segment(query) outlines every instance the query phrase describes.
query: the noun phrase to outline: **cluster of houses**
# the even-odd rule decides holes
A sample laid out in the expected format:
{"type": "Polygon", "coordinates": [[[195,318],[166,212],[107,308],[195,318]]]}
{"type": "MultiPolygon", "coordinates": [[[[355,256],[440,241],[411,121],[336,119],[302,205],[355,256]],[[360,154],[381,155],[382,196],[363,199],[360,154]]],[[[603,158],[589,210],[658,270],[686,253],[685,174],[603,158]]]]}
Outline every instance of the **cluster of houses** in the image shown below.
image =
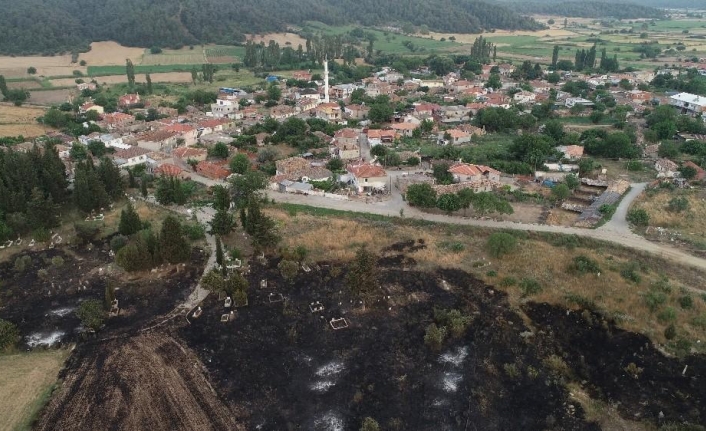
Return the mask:
{"type": "MultiPolygon", "coordinates": [[[[221,88],[214,103],[205,112],[191,107],[183,115],[169,107],[154,107],[161,118],[148,122],[137,119],[148,114],[149,103],[138,94],[125,94],[118,99],[118,112],[106,113],[103,107],[90,100],[80,106],[81,113],[96,112],[101,132],[75,138],[57,133],[51,135],[62,142],[58,147],[60,156],[68,160],[71,146],[77,141],[85,145],[98,140],[113,150],[110,155],[115,164],[124,168],[144,164],[153,174],[185,178],[199,176],[221,181],[231,175],[227,161],[209,158],[209,148],[221,142],[228,144],[246,127],[252,126],[268,118],[284,121],[291,117],[316,118],[341,126],[332,137],[316,131],[320,139],[329,145],[324,157],[295,157],[276,161],[276,173],[270,180],[271,189],[299,193],[315,192],[312,183],[329,180],[334,175],[326,167],[327,159],[339,158],[346,172],[338,178],[356,193],[373,193],[388,190],[392,182],[384,167],[385,162],[369,155],[369,150],[377,146],[394,146],[400,139],[422,135],[438,145],[469,145],[486,133],[485,129],[471,125],[470,119],[481,109],[520,106],[527,109],[556,95],[555,107],[558,115],[569,115],[570,108],[577,106],[592,106],[593,102],[561,91],[562,84],[538,79],[521,84],[512,78],[515,68],[512,64],[483,65],[482,72],[469,81],[455,71],[437,79],[421,79],[414,76],[429,76],[429,70],[417,70],[408,78],[391,68],[385,68],[354,84],[328,85],[328,73],[322,82],[313,82],[310,71],[293,72],[293,78],[307,83],[305,88],[281,85],[282,95],[276,106],[266,103],[265,91],[248,92],[235,88],[221,88]],[[371,108],[364,103],[353,103],[350,98],[358,89],[371,98],[384,95],[393,103],[415,100],[404,112],[395,112],[388,122],[372,127],[369,116],[371,108]],[[496,90],[484,85],[493,72],[500,75],[502,87],[496,90]],[[420,101],[432,99],[423,96],[435,96],[436,103],[420,101]]],[[[625,89],[616,85],[626,81],[635,86],[652,81],[656,73],[643,71],[592,76],[564,74],[562,80],[583,80],[592,88],[605,85],[618,104],[630,105],[637,113],[651,104],[671,104],[685,114],[700,115],[706,112],[706,97],[683,93],[659,97],[649,91],[625,89]]],[[[486,166],[459,163],[451,165],[454,184],[445,188],[469,187],[475,190],[490,190],[500,184],[500,172],[486,166]]],[[[570,145],[558,148],[567,161],[577,162],[583,155],[583,146],[570,145]]],[[[416,181],[429,182],[430,177],[410,175],[395,181],[399,188],[416,181]]],[[[676,169],[663,161],[658,170],[666,175],[676,169]]],[[[270,135],[263,133],[256,135],[257,145],[265,145],[270,135]]],[[[398,154],[404,162],[419,155],[412,152],[398,154]]],[[[80,84],[79,89],[96,89],[90,84],[80,84]]],[[[565,165],[558,168],[558,172],[568,171],[565,165]]],[[[231,157],[237,150],[229,145],[231,157]]]]}

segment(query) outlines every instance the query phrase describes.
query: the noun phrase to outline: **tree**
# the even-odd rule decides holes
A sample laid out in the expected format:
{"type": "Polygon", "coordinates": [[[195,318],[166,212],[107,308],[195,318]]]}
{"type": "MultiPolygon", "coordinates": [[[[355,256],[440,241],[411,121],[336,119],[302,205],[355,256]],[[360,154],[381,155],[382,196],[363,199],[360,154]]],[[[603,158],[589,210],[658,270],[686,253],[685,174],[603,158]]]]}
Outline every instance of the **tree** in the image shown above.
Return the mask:
{"type": "Polygon", "coordinates": [[[222,209],[217,211],[213,218],[209,223],[211,226],[211,233],[215,235],[227,235],[231,233],[236,227],[236,223],[232,213],[229,213],[226,209],[222,209]]]}
{"type": "Polygon", "coordinates": [[[223,269],[224,275],[225,273],[225,265],[224,254],[222,244],[220,237],[217,236],[215,241],[216,243],[216,263],[222,267],[223,269]]]}
{"type": "Polygon", "coordinates": [[[431,184],[423,183],[421,184],[413,184],[408,187],[405,196],[408,203],[413,206],[424,208],[433,208],[436,204],[437,199],[435,190],[429,185],[431,184]]]}
{"type": "Polygon", "coordinates": [[[514,235],[502,232],[496,232],[491,235],[486,243],[486,247],[490,256],[494,258],[499,258],[514,251],[517,245],[517,240],[514,235]]]}
{"type": "Polygon", "coordinates": [[[661,157],[670,158],[674,158],[678,157],[679,153],[679,149],[675,143],[668,141],[663,141],[658,148],[658,155],[661,157]]]}
{"type": "Polygon", "coordinates": [[[289,282],[293,281],[298,273],[299,266],[298,263],[290,260],[283,259],[278,265],[278,269],[280,270],[280,273],[285,280],[289,282]]]}
{"type": "Polygon", "coordinates": [[[142,197],[145,198],[149,195],[148,194],[147,181],[145,176],[144,175],[141,179],[140,184],[140,188],[142,197]]]}
{"type": "Polygon", "coordinates": [[[16,345],[20,338],[20,335],[16,325],[4,319],[0,319],[0,351],[10,349],[16,345]]]}
{"type": "Polygon", "coordinates": [[[636,226],[641,227],[647,226],[649,223],[649,216],[647,212],[643,209],[631,209],[628,213],[626,218],[628,222],[632,223],[636,226]]]}
{"type": "Polygon", "coordinates": [[[267,90],[268,100],[276,102],[280,100],[282,95],[282,92],[280,88],[276,83],[272,83],[267,90]]]}
{"type": "Polygon", "coordinates": [[[208,151],[208,156],[221,159],[227,159],[229,155],[229,150],[228,145],[222,142],[218,142],[212,147],[208,151]]]}
{"type": "Polygon", "coordinates": [[[332,158],[326,165],[327,169],[333,172],[335,172],[339,171],[343,169],[344,165],[343,161],[339,158],[332,158]]]}
{"type": "Polygon", "coordinates": [[[5,77],[2,75],[0,75],[0,94],[5,97],[7,97],[8,91],[8,89],[5,77]]]}
{"type": "Polygon", "coordinates": [[[377,258],[374,254],[369,251],[364,246],[357,250],[355,258],[349,265],[345,280],[347,286],[354,295],[366,297],[371,295],[379,289],[377,258]]]}
{"type": "Polygon", "coordinates": [[[103,157],[97,169],[98,176],[103,184],[107,194],[114,200],[120,198],[124,192],[124,186],[122,176],[119,169],[109,157],[103,157]]]}
{"type": "Polygon", "coordinates": [[[567,186],[570,190],[574,190],[578,188],[580,185],[580,181],[577,176],[573,174],[570,174],[565,177],[565,182],[567,186]]]}
{"type": "Polygon", "coordinates": [[[230,208],[231,202],[229,191],[225,187],[221,185],[217,185],[212,187],[213,199],[213,208],[219,211],[223,210],[227,210],[230,208]]]}
{"type": "Polygon", "coordinates": [[[691,180],[695,178],[698,173],[696,169],[697,168],[695,168],[691,166],[682,166],[680,170],[681,176],[687,180],[691,180]]]}
{"type": "Polygon", "coordinates": [[[105,312],[102,301],[94,299],[89,299],[80,303],[76,313],[84,326],[93,330],[98,330],[101,326],[105,318],[105,312]]]}
{"type": "Polygon", "coordinates": [[[485,85],[486,88],[491,88],[495,90],[502,88],[502,82],[499,74],[495,73],[492,73],[489,78],[485,85]]]}
{"type": "Polygon", "coordinates": [[[69,150],[69,155],[72,161],[77,162],[85,160],[89,156],[85,146],[79,143],[74,143],[71,147],[70,152],[69,150]]]}
{"type": "Polygon", "coordinates": [[[454,212],[461,209],[461,201],[457,195],[452,193],[448,193],[440,196],[437,201],[437,208],[438,208],[450,215],[454,212]]]}
{"type": "Polygon", "coordinates": [[[261,250],[275,246],[281,239],[277,232],[275,222],[261,212],[259,204],[256,199],[251,199],[247,207],[247,224],[245,227],[246,232],[252,237],[253,246],[257,249],[261,250]]]}
{"type": "Polygon", "coordinates": [[[76,204],[79,209],[87,213],[107,207],[110,203],[110,199],[103,184],[98,175],[93,164],[92,159],[81,162],[76,166],[75,173],[73,196],[76,204]]]}
{"type": "Polygon", "coordinates": [[[571,193],[571,192],[567,184],[557,184],[559,185],[555,185],[552,189],[552,194],[557,200],[562,201],[569,197],[571,193]]]}
{"type": "Polygon", "coordinates": [[[563,123],[558,120],[550,120],[545,123],[543,132],[542,133],[552,138],[557,143],[561,141],[565,134],[564,127],[563,123]]]}
{"type": "Polygon", "coordinates": [[[362,422],[361,426],[360,431],[379,431],[380,429],[378,422],[374,419],[370,417],[366,417],[362,422]]]}
{"type": "Polygon", "coordinates": [[[433,166],[433,175],[436,180],[438,184],[447,185],[453,183],[453,175],[449,171],[449,165],[446,163],[438,163],[433,166]]]}
{"type": "Polygon", "coordinates": [[[593,110],[589,116],[589,118],[593,124],[597,124],[601,122],[603,119],[605,115],[604,113],[598,110],[593,110]]]}
{"type": "Polygon", "coordinates": [[[238,153],[231,159],[229,164],[230,168],[233,173],[241,174],[245,174],[249,170],[251,165],[249,159],[246,155],[242,153],[238,153]]]}
{"type": "Polygon", "coordinates": [[[387,148],[383,145],[376,145],[372,147],[370,151],[371,155],[380,158],[384,158],[388,153],[389,152],[387,148]]]}
{"type": "Polygon", "coordinates": [[[128,203],[127,207],[121,211],[121,215],[118,230],[121,235],[129,236],[134,234],[138,232],[142,229],[142,223],[138,213],[137,213],[132,204],[133,203],[128,203]]]}
{"type": "Polygon", "coordinates": [[[159,241],[159,246],[161,257],[166,261],[170,263],[179,263],[188,260],[191,251],[183,232],[182,227],[178,219],[173,216],[168,216],[163,220],[159,241]]]}
{"type": "Polygon", "coordinates": [[[147,73],[146,76],[146,85],[148,95],[153,93],[153,89],[151,77],[149,73],[147,73]]]}
{"type": "Polygon", "coordinates": [[[32,229],[50,229],[60,225],[59,212],[59,207],[53,203],[51,195],[45,196],[43,191],[36,187],[32,190],[31,199],[28,205],[27,217],[29,224],[32,229]]]}
{"type": "Polygon", "coordinates": [[[242,175],[234,177],[231,181],[231,193],[233,197],[233,200],[238,208],[244,208],[251,200],[260,198],[259,191],[265,189],[268,180],[262,172],[251,170],[242,175]]]}
{"type": "Polygon", "coordinates": [[[376,123],[381,123],[388,122],[394,113],[394,111],[389,102],[385,103],[376,103],[371,106],[368,116],[370,120],[376,123]]]}
{"type": "Polygon", "coordinates": [[[128,82],[128,86],[131,88],[134,87],[135,83],[135,72],[134,65],[130,59],[126,59],[126,74],[128,82]]]}

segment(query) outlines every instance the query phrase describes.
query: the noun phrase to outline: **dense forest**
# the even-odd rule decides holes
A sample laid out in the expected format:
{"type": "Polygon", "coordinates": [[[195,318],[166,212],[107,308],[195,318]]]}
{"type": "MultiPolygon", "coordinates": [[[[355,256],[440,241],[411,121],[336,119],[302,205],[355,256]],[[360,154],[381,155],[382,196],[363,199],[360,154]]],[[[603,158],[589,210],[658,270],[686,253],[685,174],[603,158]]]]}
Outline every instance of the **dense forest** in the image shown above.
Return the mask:
{"type": "Polygon", "coordinates": [[[517,14],[510,8],[477,0],[209,0],[155,0],[147,2],[140,0],[28,0],[20,2],[12,0],[0,0],[0,54],[47,54],[61,52],[86,50],[91,41],[114,40],[124,45],[146,47],[175,47],[200,43],[217,43],[228,44],[244,42],[246,34],[286,30],[288,24],[301,24],[307,21],[318,21],[333,25],[356,23],[363,25],[396,25],[406,23],[441,31],[471,33],[486,29],[537,29],[543,26],[532,19],[517,14]]]}
{"type": "MultiPolygon", "coordinates": [[[[643,7],[662,8],[672,8],[706,9],[706,6],[702,0],[615,0],[603,2],[609,6],[622,8],[639,5],[643,7]]],[[[544,6],[562,4],[570,2],[575,2],[579,4],[585,4],[585,2],[580,2],[577,0],[532,0],[528,3],[534,3],[544,6]]],[[[524,5],[526,3],[515,0],[497,0],[503,3],[516,3],[524,5]]],[[[558,12],[555,14],[559,15],[562,14],[558,12]]]]}
{"type": "Polygon", "coordinates": [[[603,18],[610,17],[620,19],[651,18],[664,18],[665,14],[661,10],[654,8],[641,5],[598,1],[572,1],[559,1],[555,2],[545,1],[533,1],[512,3],[512,9],[518,12],[528,14],[547,14],[573,17],[596,18],[603,18]]]}

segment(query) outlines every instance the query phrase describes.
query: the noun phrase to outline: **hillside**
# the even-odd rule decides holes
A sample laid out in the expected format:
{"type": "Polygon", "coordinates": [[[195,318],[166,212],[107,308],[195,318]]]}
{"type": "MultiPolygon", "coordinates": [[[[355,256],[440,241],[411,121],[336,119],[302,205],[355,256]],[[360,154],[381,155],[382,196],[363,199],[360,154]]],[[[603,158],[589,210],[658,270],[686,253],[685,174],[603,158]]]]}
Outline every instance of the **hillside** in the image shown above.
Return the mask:
{"type": "Polygon", "coordinates": [[[664,18],[664,13],[660,10],[650,7],[629,3],[621,3],[597,1],[567,1],[546,0],[542,1],[512,2],[512,9],[520,13],[531,14],[548,14],[572,17],[595,18],[605,18],[609,17],[623,19],[646,18],[664,18]]]}
{"type": "Polygon", "coordinates": [[[45,54],[86,49],[91,41],[114,40],[126,46],[148,47],[152,46],[171,47],[202,43],[241,43],[249,33],[260,33],[284,30],[288,24],[298,25],[308,21],[318,21],[331,25],[358,23],[362,25],[384,25],[409,23],[439,31],[472,33],[487,29],[539,29],[542,25],[503,6],[476,0],[207,0],[156,0],[148,2],[137,0],[30,0],[19,2],[12,0],[0,0],[0,54],[45,54]]]}

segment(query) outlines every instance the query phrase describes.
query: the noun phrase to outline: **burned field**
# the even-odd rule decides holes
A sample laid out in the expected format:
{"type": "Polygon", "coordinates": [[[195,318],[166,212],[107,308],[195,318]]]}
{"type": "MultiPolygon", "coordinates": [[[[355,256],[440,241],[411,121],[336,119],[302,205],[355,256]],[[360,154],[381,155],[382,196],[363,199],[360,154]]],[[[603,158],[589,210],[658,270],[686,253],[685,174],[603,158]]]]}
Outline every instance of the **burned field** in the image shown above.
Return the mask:
{"type": "Polygon", "coordinates": [[[621,415],[629,420],[642,419],[655,424],[665,421],[702,423],[704,419],[704,358],[689,358],[686,378],[679,375],[686,362],[666,358],[649,346],[646,338],[622,331],[592,314],[597,323],[585,323],[580,313],[529,303],[524,317],[511,310],[504,295],[460,270],[415,271],[414,250],[424,245],[412,242],[393,246],[379,259],[381,292],[364,306],[346,289],[341,263],[319,263],[288,282],[279,273],[276,259],[250,267],[249,305],[233,311],[214,295],[206,299],[201,316],[177,331],[180,337],[199,354],[216,389],[239,414],[237,421],[257,430],[357,430],[363,417],[372,416],[388,429],[439,430],[475,429],[494,430],[535,429],[590,430],[601,428],[587,419],[581,404],[571,396],[566,384],[572,381],[586,388],[592,398],[607,403],[619,402],[621,415]],[[457,310],[469,320],[467,329],[455,337],[449,333],[438,351],[425,344],[425,329],[433,322],[439,323],[439,310],[457,310]],[[634,361],[643,373],[635,377],[630,361],[634,361]],[[622,384],[636,391],[620,391],[622,384]]]}
{"type": "Polygon", "coordinates": [[[600,430],[594,405],[610,406],[629,424],[647,423],[646,430],[665,423],[702,424],[706,419],[706,360],[698,355],[680,359],[663,356],[644,336],[620,330],[613,322],[590,310],[571,310],[527,301],[519,311],[509,305],[506,294],[458,269],[419,270],[414,255],[427,246],[421,240],[390,245],[377,260],[378,290],[361,298],[352,294],[346,283],[348,262],[322,262],[300,265],[295,277],[285,278],[279,256],[253,260],[245,273],[249,283],[247,306],[229,307],[214,293],[205,299],[199,316],[171,313],[197,283],[206,255],[195,248],[190,263],[131,278],[111,268],[112,258],[103,250],[56,249],[31,252],[25,266],[11,262],[0,264],[3,281],[1,317],[18,323],[26,347],[73,342],[78,343],[60,376],[62,381],[36,423],[35,429],[274,430],[358,430],[363,417],[372,417],[388,430],[505,430],[528,429],[561,430],[600,430]],[[74,311],[81,300],[103,298],[106,283],[115,283],[122,313],[107,320],[104,328],[94,335],[82,333],[74,311]],[[437,344],[430,341],[429,329],[432,324],[445,328],[445,337],[437,344]],[[588,402],[575,396],[576,390],[589,395],[588,402]]]}

